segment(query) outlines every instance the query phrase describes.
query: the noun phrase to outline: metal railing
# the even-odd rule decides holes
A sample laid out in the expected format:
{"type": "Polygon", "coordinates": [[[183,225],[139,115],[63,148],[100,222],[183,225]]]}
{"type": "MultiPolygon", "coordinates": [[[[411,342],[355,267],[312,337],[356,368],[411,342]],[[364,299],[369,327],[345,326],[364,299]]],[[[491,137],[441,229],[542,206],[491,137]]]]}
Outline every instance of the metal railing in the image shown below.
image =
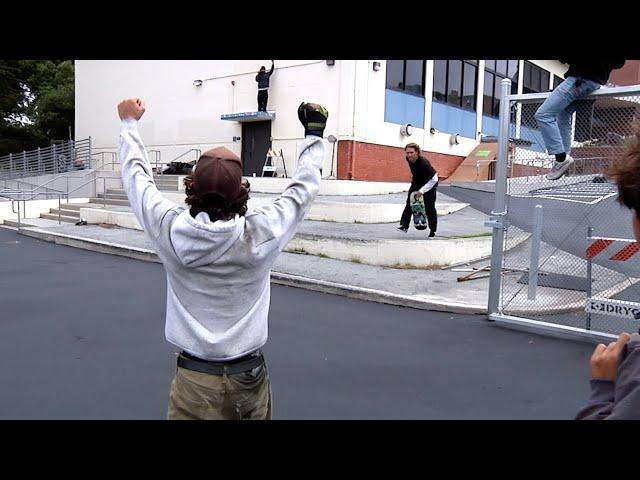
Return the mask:
{"type": "Polygon", "coordinates": [[[154,171],[159,174],[162,174],[161,170],[162,170],[161,154],[161,150],[147,150],[147,153],[150,157],[152,153],[154,157],[154,162],[151,162],[151,159],[149,159],[150,163],[154,163],[155,167],[154,171]]]}
{"type": "MultiPolygon", "coordinates": [[[[0,192],[0,197],[6,198],[11,200],[12,213],[17,214],[18,229],[21,229],[21,212],[26,220],[26,201],[33,199],[33,195],[29,199],[21,198],[14,198],[17,196],[19,197],[27,194],[31,195],[31,192],[17,191],[11,191],[5,190],[0,192]],[[22,203],[23,207],[21,211],[20,204],[22,203]],[[15,205],[17,205],[17,209],[16,211],[15,205]]],[[[61,225],[61,201],[65,194],[61,192],[57,192],[58,200],[58,221],[61,225]]],[[[53,192],[41,192],[34,195],[53,195],[53,192]]],[[[68,196],[67,201],[68,203],[68,196]]]]}
{"type": "Polygon", "coordinates": [[[530,330],[597,341],[609,341],[623,331],[638,331],[638,323],[629,312],[640,312],[640,255],[634,255],[640,249],[632,238],[631,213],[616,203],[617,188],[606,178],[609,168],[622,158],[624,139],[633,134],[632,121],[640,116],[640,85],[620,88],[602,88],[576,101],[576,110],[571,119],[571,156],[574,160],[565,176],[557,180],[548,180],[546,176],[555,158],[541,150],[544,143],[534,114],[550,93],[510,95],[510,81],[502,80],[494,206],[488,226],[494,227],[488,307],[489,319],[530,330]],[[517,146],[510,151],[508,141],[509,137],[528,138],[529,146],[517,146]]]}
{"type": "Polygon", "coordinates": [[[71,140],[44,148],[40,148],[15,154],[10,154],[0,157],[0,179],[9,179],[20,178],[51,174],[55,174],[84,169],[90,167],[91,161],[91,137],[87,139],[75,141],[71,140]]]}
{"type": "MultiPolygon", "coordinates": [[[[85,186],[94,181],[94,196],[96,195],[95,180],[97,176],[97,170],[91,170],[83,175],[77,176],[66,173],[57,176],[48,180],[42,184],[36,185],[26,182],[18,180],[4,180],[4,188],[7,189],[6,185],[7,181],[15,183],[17,185],[26,185],[33,188],[29,190],[22,190],[22,191],[34,193],[42,189],[51,190],[54,194],[62,191],[58,189],[53,189],[46,186],[63,180],[66,182],[66,188],[63,193],[68,196],[69,194],[79,190],[80,187],[85,186]],[[69,179],[83,179],[89,176],[93,176],[93,179],[72,190],[69,190],[69,179]]],[[[114,163],[103,164],[102,167],[110,165],[118,164],[118,162],[112,162],[114,163]]],[[[106,177],[110,179],[115,177],[106,177]]]]}
{"type": "MultiPolygon", "coordinates": [[[[200,158],[201,154],[202,154],[201,149],[193,148],[188,150],[176,157],[166,164],[166,165],[170,165],[171,163],[178,162],[178,160],[192,152],[196,152],[196,158],[193,160],[196,161],[200,158]]],[[[160,175],[164,174],[163,173],[162,171],[163,169],[161,165],[159,172],[156,163],[156,172],[160,175]]],[[[179,162],[182,163],[190,163],[188,162],[179,162]]],[[[155,149],[151,151],[155,152],[155,149]]]]}
{"type": "Polygon", "coordinates": [[[112,165],[112,171],[115,171],[114,165],[118,165],[118,153],[109,151],[104,151],[100,152],[95,152],[91,154],[91,169],[104,169],[104,167],[108,165],[112,165]],[[109,157],[110,162],[106,164],[105,156],[107,155],[111,156],[109,157]],[[100,160],[94,160],[93,157],[100,157],[100,160]]]}

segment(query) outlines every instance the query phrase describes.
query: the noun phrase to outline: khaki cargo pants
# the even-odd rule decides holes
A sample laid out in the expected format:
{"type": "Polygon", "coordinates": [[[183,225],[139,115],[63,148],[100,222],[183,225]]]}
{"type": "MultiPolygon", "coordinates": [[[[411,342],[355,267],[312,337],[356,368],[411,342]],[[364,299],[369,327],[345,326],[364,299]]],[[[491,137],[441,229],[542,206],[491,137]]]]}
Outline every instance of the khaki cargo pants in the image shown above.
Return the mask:
{"type": "Polygon", "coordinates": [[[167,418],[171,420],[270,420],[272,412],[272,395],[267,365],[263,364],[251,370],[234,374],[212,375],[177,367],[171,387],[167,418]]]}

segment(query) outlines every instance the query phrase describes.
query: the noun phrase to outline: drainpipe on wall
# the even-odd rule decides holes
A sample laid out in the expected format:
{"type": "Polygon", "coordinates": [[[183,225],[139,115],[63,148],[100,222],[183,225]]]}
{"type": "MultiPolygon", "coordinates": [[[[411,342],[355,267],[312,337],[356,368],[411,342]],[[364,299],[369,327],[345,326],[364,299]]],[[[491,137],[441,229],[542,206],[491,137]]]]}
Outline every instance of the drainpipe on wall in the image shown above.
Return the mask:
{"type": "Polygon", "coordinates": [[[352,125],[351,167],[351,171],[347,173],[347,179],[352,181],[355,177],[355,116],[357,101],[356,103],[357,80],[357,64],[358,60],[354,60],[354,89],[353,102],[352,125]]]}

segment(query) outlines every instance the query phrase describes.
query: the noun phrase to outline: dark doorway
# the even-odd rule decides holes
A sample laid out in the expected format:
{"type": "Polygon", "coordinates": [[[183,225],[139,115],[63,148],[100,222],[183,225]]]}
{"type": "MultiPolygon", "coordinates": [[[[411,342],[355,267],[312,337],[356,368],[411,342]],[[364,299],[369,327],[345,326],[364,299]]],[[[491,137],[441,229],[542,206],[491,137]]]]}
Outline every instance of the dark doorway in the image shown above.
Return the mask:
{"type": "Polygon", "coordinates": [[[241,156],[243,164],[243,175],[248,176],[252,176],[255,172],[256,176],[262,176],[262,170],[271,141],[271,121],[260,121],[258,122],[246,122],[242,124],[242,151],[241,156]]]}

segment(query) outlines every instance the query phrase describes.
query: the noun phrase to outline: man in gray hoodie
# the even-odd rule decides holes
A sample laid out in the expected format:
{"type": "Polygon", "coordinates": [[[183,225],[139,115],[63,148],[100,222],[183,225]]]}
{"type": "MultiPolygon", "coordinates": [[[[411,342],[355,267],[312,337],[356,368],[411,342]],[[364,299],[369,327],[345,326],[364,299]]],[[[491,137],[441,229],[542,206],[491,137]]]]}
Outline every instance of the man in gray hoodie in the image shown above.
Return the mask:
{"type": "Polygon", "coordinates": [[[185,180],[188,209],[176,204],[163,197],[156,187],[146,150],[136,126],[146,109],[141,99],[129,98],[117,105],[121,122],[120,145],[121,172],[125,191],[137,219],[151,241],[165,268],[167,277],[166,339],[181,349],[170,393],[168,419],[271,419],[272,399],[268,372],[261,349],[267,340],[270,299],[270,270],[277,257],[294,235],[319,190],[320,172],[325,155],[325,146],[322,137],[328,114],[323,106],[303,102],[298,109],[298,116],[305,130],[293,178],[280,197],[271,204],[247,212],[250,184],[242,179],[241,160],[224,146],[205,152],[197,162],[193,174],[185,180]]]}

